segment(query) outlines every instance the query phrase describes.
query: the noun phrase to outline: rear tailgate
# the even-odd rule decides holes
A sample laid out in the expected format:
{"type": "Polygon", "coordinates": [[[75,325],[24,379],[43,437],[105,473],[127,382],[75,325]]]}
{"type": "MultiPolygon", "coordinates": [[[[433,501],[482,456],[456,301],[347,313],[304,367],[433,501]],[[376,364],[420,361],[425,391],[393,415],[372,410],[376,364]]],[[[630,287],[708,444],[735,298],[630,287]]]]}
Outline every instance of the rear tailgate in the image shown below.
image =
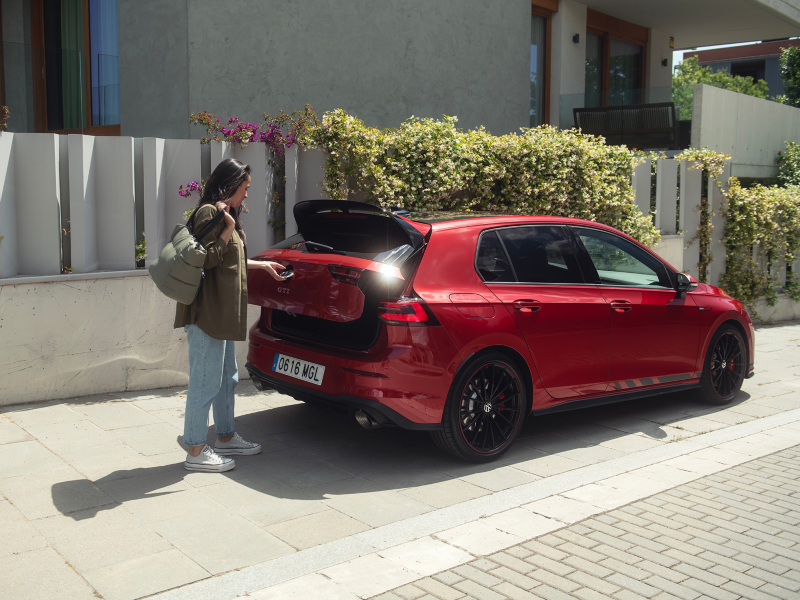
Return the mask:
{"type": "Polygon", "coordinates": [[[403,281],[403,276],[397,267],[362,259],[330,254],[309,254],[297,250],[271,249],[258,254],[253,260],[267,260],[278,262],[292,271],[293,275],[284,281],[277,281],[262,270],[248,270],[248,303],[293,313],[341,322],[358,319],[363,311],[365,300],[364,286],[375,274],[390,281],[403,281]]]}
{"type": "Polygon", "coordinates": [[[278,282],[262,270],[248,270],[248,302],[275,310],[338,322],[355,321],[362,316],[368,295],[400,293],[404,282],[403,265],[423,247],[423,234],[408,222],[378,207],[351,201],[318,200],[298,203],[293,209],[300,233],[255,256],[254,260],[270,260],[282,264],[292,276],[278,282]]]}

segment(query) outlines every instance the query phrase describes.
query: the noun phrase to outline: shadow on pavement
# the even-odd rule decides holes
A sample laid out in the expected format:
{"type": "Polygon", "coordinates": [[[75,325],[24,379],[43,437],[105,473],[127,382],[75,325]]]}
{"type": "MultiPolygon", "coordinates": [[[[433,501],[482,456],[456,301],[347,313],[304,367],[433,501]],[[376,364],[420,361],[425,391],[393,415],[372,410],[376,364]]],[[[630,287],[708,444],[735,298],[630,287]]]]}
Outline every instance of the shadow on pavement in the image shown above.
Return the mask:
{"type": "MultiPolygon", "coordinates": [[[[95,481],[84,479],[55,483],[51,489],[54,504],[62,513],[80,519],[92,518],[100,511],[113,509],[118,503],[153,499],[234,480],[266,499],[316,501],[338,496],[412,488],[472,475],[486,474],[489,478],[499,468],[514,467],[530,481],[549,475],[535,468],[536,460],[549,455],[570,456],[578,454],[577,467],[599,462],[626,453],[600,444],[641,432],[651,440],[679,441],[682,421],[722,411],[751,398],[746,392],[741,392],[734,402],[725,406],[701,405],[684,391],[640,400],[531,418],[527,421],[513,447],[496,462],[480,465],[465,463],[442,452],[426,433],[391,428],[366,431],[352,421],[321,408],[300,403],[246,414],[236,418],[238,431],[247,439],[261,443],[264,449],[258,456],[235,457],[237,468],[224,474],[188,473],[182,463],[117,471],[95,481]],[[76,497],[87,497],[96,492],[96,485],[117,502],[73,513],[76,497]],[[187,476],[209,478],[208,482],[195,480],[188,485],[183,481],[187,476]]],[[[508,485],[498,482],[494,491],[526,482],[522,479],[508,485]]],[[[213,446],[215,435],[212,426],[207,437],[213,446]]],[[[685,431],[687,437],[705,431],[685,431]]]]}

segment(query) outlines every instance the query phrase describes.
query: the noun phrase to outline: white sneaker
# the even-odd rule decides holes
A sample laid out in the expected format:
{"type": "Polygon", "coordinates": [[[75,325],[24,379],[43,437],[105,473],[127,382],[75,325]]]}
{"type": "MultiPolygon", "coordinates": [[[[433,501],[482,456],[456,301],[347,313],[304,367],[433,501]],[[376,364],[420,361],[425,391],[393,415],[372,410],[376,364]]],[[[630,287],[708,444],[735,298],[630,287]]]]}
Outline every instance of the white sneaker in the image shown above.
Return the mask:
{"type": "Polygon", "coordinates": [[[260,453],[262,449],[260,444],[249,442],[243,439],[238,433],[234,433],[233,438],[227,442],[223,442],[218,439],[215,444],[215,450],[217,454],[225,456],[228,455],[254,455],[260,453]]]}
{"type": "Polygon", "coordinates": [[[186,470],[193,471],[220,472],[229,471],[235,467],[235,461],[231,459],[219,456],[210,446],[205,445],[199,455],[195,457],[188,454],[184,465],[186,470]]]}

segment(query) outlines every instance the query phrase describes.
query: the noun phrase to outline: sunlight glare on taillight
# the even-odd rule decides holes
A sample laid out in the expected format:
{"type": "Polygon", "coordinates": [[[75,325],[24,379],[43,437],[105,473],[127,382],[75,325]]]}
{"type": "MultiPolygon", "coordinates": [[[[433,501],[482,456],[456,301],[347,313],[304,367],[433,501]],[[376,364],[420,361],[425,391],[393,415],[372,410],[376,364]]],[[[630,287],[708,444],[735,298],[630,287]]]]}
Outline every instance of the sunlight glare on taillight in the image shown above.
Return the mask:
{"type": "Polygon", "coordinates": [[[391,302],[380,302],[378,306],[378,313],[379,317],[389,324],[396,325],[421,324],[430,324],[431,320],[421,301],[411,299],[409,300],[404,299],[391,302]]]}
{"type": "Polygon", "coordinates": [[[333,279],[340,282],[357,286],[363,269],[359,269],[338,265],[329,265],[328,269],[333,279]]]}

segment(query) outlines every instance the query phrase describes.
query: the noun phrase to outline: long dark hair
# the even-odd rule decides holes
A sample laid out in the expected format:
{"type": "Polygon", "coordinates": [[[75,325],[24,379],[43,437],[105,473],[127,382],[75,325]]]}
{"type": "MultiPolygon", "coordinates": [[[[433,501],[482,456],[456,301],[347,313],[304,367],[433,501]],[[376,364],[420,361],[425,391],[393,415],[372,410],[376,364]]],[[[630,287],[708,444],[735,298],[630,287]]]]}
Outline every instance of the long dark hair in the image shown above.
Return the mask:
{"type": "MultiPolygon", "coordinates": [[[[240,185],[246,181],[251,172],[251,167],[233,158],[228,158],[219,163],[205,183],[202,194],[195,210],[206,204],[214,205],[219,201],[225,202],[234,194],[240,185]]],[[[235,222],[235,229],[242,241],[244,247],[246,248],[246,236],[241,223],[240,214],[249,212],[244,203],[237,210],[232,207],[229,211],[235,222]]]]}

